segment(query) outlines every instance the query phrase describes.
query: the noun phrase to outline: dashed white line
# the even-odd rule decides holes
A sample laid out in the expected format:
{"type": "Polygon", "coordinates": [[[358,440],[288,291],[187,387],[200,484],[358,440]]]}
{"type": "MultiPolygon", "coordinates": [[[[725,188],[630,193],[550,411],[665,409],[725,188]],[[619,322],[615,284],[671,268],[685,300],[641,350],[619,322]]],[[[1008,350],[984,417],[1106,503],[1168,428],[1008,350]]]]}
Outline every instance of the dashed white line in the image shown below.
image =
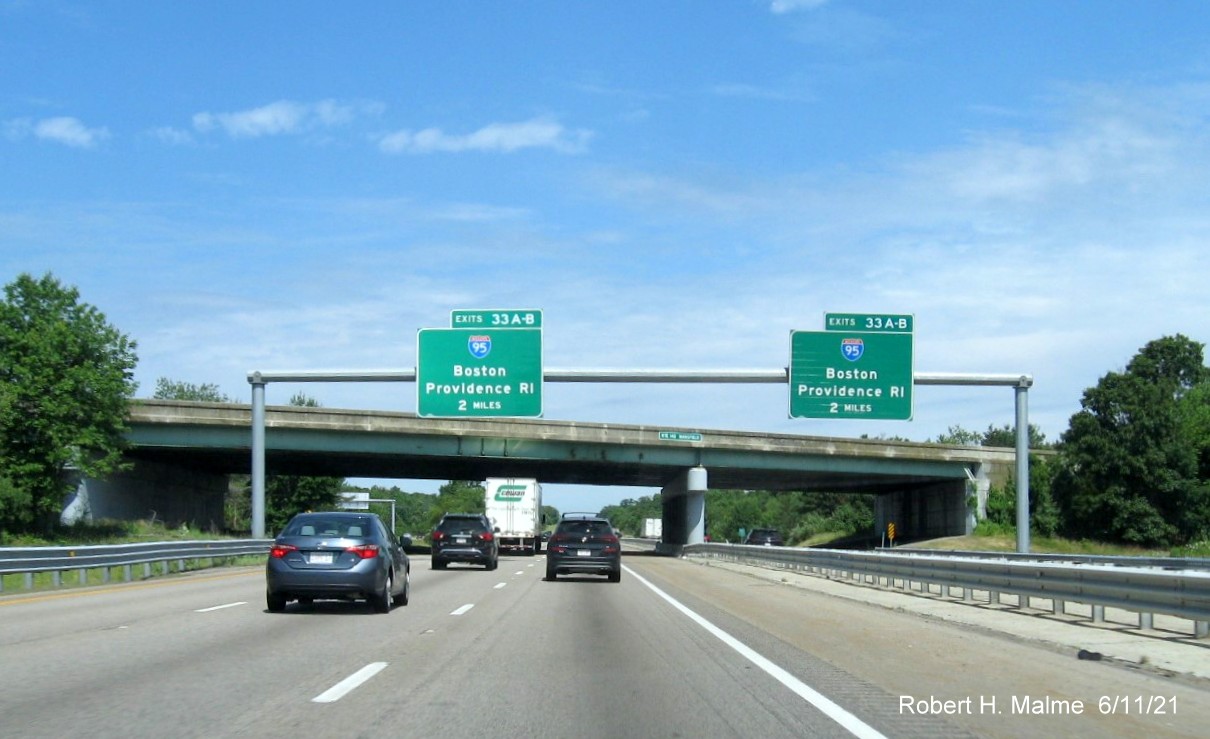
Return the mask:
{"type": "Polygon", "coordinates": [[[200,613],[205,613],[238,606],[245,605],[247,602],[234,602],[226,604],[200,609],[196,609],[195,612],[200,613]]]}
{"type": "Polygon", "coordinates": [[[505,587],[506,587],[507,583],[506,582],[502,582],[495,585],[493,589],[501,589],[505,587]]]}
{"type": "Polygon", "coordinates": [[[452,616],[458,616],[463,615],[473,608],[475,604],[466,604],[449,613],[452,616]]]}
{"type": "Polygon", "coordinates": [[[343,680],[328,690],[311,700],[317,703],[329,703],[337,701],[367,681],[387,666],[387,662],[376,662],[368,665],[343,680]]]}

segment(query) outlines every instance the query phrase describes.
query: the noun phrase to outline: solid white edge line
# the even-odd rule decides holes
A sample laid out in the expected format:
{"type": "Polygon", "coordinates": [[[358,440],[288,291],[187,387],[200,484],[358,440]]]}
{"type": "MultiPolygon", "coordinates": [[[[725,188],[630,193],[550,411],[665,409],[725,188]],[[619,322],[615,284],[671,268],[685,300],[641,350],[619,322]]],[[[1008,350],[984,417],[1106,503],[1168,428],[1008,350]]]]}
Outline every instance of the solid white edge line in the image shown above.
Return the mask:
{"type": "Polygon", "coordinates": [[[244,605],[248,602],[244,602],[236,602],[205,608],[194,610],[198,613],[205,613],[238,606],[244,605]]]}
{"type": "Polygon", "coordinates": [[[475,604],[466,604],[451,612],[449,615],[454,616],[459,616],[464,614],[473,608],[475,604]]]}
{"type": "Polygon", "coordinates": [[[375,662],[367,665],[355,673],[346,678],[312,700],[317,703],[329,703],[337,701],[387,667],[388,663],[384,662],[375,662]]]}
{"type": "Polygon", "coordinates": [[[863,739],[886,739],[884,735],[783,669],[679,602],[625,565],[624,568],[629,574],[700,626],[805,700],[852,734],[863,739]]]}

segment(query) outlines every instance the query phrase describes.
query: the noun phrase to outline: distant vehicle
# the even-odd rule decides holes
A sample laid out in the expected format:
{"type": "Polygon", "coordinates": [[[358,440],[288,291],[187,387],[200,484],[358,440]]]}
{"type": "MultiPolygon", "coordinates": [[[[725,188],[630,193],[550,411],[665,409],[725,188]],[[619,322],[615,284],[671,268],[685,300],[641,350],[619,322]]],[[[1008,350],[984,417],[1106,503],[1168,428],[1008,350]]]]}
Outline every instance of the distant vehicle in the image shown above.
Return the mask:
{"type": "Polygon", "coordinates": [[[460,562],[484,565],[487,570],[495,570],[498,565],[499,549],[497,531],[485,515],[476,513],[446,513],[431,534],[431,566],[434,570],[446,568],[450,562],[460,562]]]}
{"type": "Polygon", "coordinates": [[[620,582],[621,570],[621,547],[620,540],[608,519],[594,514],[565,514],[558,524],[547,545],[546,579],[553,582],[561,574],[586,574],[607,575],[611,582],[620,582]]]}
{"type": "Polygon", "coordinates": [[[307,605],[318,599],[368,600],[380,614],[389,612],[393,604],[407,605],[410,597],[410,561],[399,540],[394,538],[377,515],[363,512],[301,513],[292,518],[272,545],[266,565],[266,608],[272,612],[282,612],[291,599],[307,605]]]}
{"type": "Polygon", "coordinates": [[[662,535],[662,518],[644,518],[644,526],[643,537],[650,539],[660,539],[662,535]]]}
{"type": "Polygon", "coordinates": [[[541,550],[542,511],[542,488],[537,480],[524,478],[487,478],[485,486],[485,508],[487,516],[496,530],[500,549],[516,551],[522,554],[533,555],[541,550]]]}
{"type": "Polygon", "coordinates": [[[783,537],[778,530],[769,528],[757,528],[748,533],[743,543],[747,545],[780,546],[784,545],[783,537]]]}

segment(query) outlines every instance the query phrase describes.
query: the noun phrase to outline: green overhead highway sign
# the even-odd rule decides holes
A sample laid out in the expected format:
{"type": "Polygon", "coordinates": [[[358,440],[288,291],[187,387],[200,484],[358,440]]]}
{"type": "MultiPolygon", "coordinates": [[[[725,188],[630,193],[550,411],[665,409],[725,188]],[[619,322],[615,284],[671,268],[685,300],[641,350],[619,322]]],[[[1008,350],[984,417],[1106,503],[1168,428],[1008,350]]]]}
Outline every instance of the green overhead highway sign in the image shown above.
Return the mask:
{"type": "Polygon", "coordinates": [[[540,328],[542,324],[542,311],[533,309],[478,309],[474,310],[456,309],[451,312],[451,328],[540,328]]]}
{"type": "Polygon", "coordinates": [[[888,333],[857,331],[792,331],[789,382],[790,397],[789,414],[791,418],[832,419],[909,420],[912,416],[913,362],[913,337],[911,333],[888,333]]]}
{"type": "Polygon", "coordinates": [[[499,328],[483,327],[479,328],[420,329],[418,333],[417,400],[417,415],[424,417],[540,417],[542,413],[542,388],[543,378],[541,328],[499,328]]]}
{"type": "Polygon", "coordinates": [[[888,314],[825,313],[824,329],[830,331],[858,331],[904,333],[913,333],[913,315],[888,314]]]}

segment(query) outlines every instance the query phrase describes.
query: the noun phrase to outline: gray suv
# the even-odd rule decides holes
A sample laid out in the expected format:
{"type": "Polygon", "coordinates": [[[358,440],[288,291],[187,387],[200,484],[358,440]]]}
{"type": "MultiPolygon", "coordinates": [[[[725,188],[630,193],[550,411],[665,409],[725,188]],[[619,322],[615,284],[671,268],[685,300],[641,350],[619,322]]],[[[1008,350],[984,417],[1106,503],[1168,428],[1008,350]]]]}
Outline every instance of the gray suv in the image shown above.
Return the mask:
{"type": "Polygon", "coordinates": [[[447,513],[442,518],[430,536],[431,546],[431,566],[434,570],[446,568],[450,562],[459,562],[484,565],[487,570],[495,570],[498,565],[499,549],[498,528],[494,529],[485,515],[474,513],[447,513]]]}

